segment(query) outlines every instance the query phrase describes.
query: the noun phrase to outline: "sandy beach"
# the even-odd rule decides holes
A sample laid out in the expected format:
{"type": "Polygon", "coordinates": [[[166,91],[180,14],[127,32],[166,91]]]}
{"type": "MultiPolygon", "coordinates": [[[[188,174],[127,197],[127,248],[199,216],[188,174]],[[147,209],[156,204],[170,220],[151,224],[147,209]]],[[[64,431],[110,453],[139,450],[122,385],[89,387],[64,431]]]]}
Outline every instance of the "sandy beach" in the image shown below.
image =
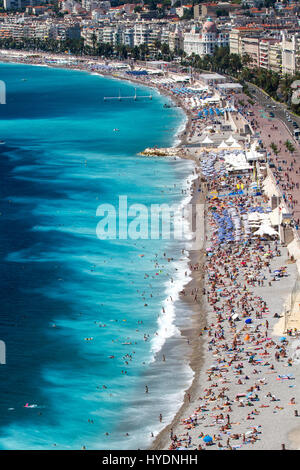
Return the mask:
{"type": "MultiPolygon", "coordinates": [[[[154,87],[169,96],[177,106],[181,106],[187,116],[186,126],[179,137],[180,157],[195,161],[197,176],[191,186],[191,204],[202,207],[202,220],[205,242],[201,249],[188,252],[192,280],[181,291],[181,297],[193,310],[192,327],[181,330],[181,334],[188,342],[190,348],[189,363],[194,373],[194,379],[190,388],[186,390],[184,402],[174,418],[155,438],[150,449],[230,450],[234,449],[263,450],[300,449],[300,404],[297,392],[297,382],[300,378],[300,333],[283,318],[285,306],[298,278],[297,251],[294,246],[298,239],[293,239],[286,245],[281,244],[278,236],[254,236],[249,227],[249,214],[270,214],[272,201],[265,191],[257,195],[250,190],[253,179],[252,171],[240,174],[236,172],[226,173],[224,169],[224,153],[220,152],[212,163],[211,158],[214,149],[201,149],[189,145],[200,141],[208,122],[194,121],[194,114],[179,97],[174,96],[171,88],[133,77],[128,78],[120,74],[116,78],[154,87]],[[242,182],[244,190],[233,193],[233,188],[240,187],[242,182]]],[[[81,70],[87,70],[83,64],[66,67],[81,70]]],[[[8,56],[0,61],[16,62],[17,58],[8,56]]],[[[294,316],[297,320],[297,312],[293,304],[294,316]]],[[[292,200],[290,208],[298,204],[292,200]]],[[[267,146],[273,141],[270,137],[267,146]]],[[[289,156],[285,160],[290,163],[289,156]]]]}

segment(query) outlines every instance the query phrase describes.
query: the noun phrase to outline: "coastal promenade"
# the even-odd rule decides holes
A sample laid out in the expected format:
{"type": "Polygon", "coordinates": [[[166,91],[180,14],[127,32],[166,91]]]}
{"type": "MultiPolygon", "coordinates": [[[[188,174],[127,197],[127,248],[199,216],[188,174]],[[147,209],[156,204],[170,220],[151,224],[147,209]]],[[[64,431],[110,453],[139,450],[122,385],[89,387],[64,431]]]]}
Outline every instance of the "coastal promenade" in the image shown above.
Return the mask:
{"type": "MultiPolygon", "coordinates": [[[[292,136],[285,124],[279,119],[270,117],[269,112],[261,106],[258,101],[253,105],[248,105],[245,110],[251,110],[254,114],[251,118],[255,131],[258,131],[265,147],[270,154],[270,160],[273,165],[272,171],[275,177],[278,186],[282,193],[289,211],[293,214],[295,221],[299,229],[300,223],[300,149],[299,144],[292,136]],[[290,141],[293,145],[295,151],[291,152],[285,146],[285,141],[290,141]],[[276,155],[271,145],[277,146],[278,154],[276,155]]],[[[247,103],[247,96],[242,94],[242,99],[247,103]]]]}
{"type": "MultiPolygon", "coordinates": [[[[291,256],[288,246],[282,246],[275,228],[270,236],[256,234],[254,227],[249,227],[250,214],[267,216],[271,212],[270,201],[266,194],[254,193],[251,188],[256,179],[253,167],[245,161],[244,166],[234,168],[234,163],[249,147],[246,137],[231,128],[225,117],[239,100],[248,100],[244,94],[219,95],[214,87],[205,87],[197,82],[192,84],[196,91],[181,91],[185,80],[158,82],[151,77],[134,79],[119,71],[115,77],[154,87],[172,97],[173,101],[184,109],[189,118],[177,149],[179,157],[191,159],[196,163],[198,176],[191,188],[192,203],[205,205],[203,224],[206,229],[205,248],[190,253],[190,268],[193,278],[181,293],[182,298],[194,307],[194,331],[181,331],[190,346],[190,362],[195,374],[194,381],[190,389],[186,391],[184,403],[171,424],[167,423],[165,429],[155,438],[152,449],[229,449],[299,449],[300,403],[296,392],[299,380],[300,340],[298,331],[279,328],[286,301],[298,277],[297,263],[291,256]],[[230,142],[225,149],[220,149],[225,140],[230,142]],[[228,127],[227,131],[218,131],[224,124],[228,127]],[[243,191],[232,191],[242,185],[243,191]]],[[[292,140],[281,122],[265,116],[257,103],[253,108],[252,126],[254,131],[259,133],[265,148],[271,152],[271,142],[279,147],[279,156],[270,155],[275,161],[274,174],[279,188],[286,195],[285,202],[298,221],[300,209],[297,197],[299,165],[296,154],[290,154],[283,145],[285,140],[292,140]]],[[[94,67],[84,63],[70,66],[71,68],[96,72],[94,67]]],[[[239,111],[241,116],[252,108],[247,104],[239,111]]],[[[262,170],[259,176],[262,187],[265,177],[262,170]]],[[[255,143],[254,137],[250,132],[249,141],[255,143]]],[[[99,69],[96,73],[105,73],[99,69]]]]}

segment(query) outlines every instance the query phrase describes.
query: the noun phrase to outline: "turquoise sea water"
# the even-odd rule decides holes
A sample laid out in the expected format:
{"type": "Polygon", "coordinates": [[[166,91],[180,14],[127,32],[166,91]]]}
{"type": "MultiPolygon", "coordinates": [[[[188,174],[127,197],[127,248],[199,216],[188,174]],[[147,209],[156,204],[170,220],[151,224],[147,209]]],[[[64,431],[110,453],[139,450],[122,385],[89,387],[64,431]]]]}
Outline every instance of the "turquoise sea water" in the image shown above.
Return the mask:
{"type": "MultiPolygon", "coordinates": [[[[135,94],[133,84],[81,72],[12,64],[0,64],[0,79],[6,83],[8,104],[0,106],[0,138],[6,142],[0,146],[1,193],[0,270],[0,339],[6,342],[7,364],[0,366],[0,449],[81,449],[112,449],[145,448],[149,445],[151,432],[155,434],[166,424],[182,400],[183,389],[193,377],[183,358],[186,354],[186,345],[177,328],[189,318],[190,312],[176,299],[183,284],[187,261],[181,253],[185,243],[171,240],[100,240],[95,233],[99,219],[96,214],[99,204],[111,204],[117,208],[119,195],[127,196],[129,204],[182,203],[182,191],[193,170],[192,162],[142,157],[136,154],[146,146],[171,146],[178,129],[184,121],[183,113],[175,108],[162,108],[168,100],[155,91],[153,101],[103,101],[104,96],[135,94]],[[159,423],[158,414],[163,413],[163,423],[159,423]],[[164,253],[175,260],[168,262],[164,253]]],[[[138,86],[138,94],[149,93],[149,89],[138,86]]]]}

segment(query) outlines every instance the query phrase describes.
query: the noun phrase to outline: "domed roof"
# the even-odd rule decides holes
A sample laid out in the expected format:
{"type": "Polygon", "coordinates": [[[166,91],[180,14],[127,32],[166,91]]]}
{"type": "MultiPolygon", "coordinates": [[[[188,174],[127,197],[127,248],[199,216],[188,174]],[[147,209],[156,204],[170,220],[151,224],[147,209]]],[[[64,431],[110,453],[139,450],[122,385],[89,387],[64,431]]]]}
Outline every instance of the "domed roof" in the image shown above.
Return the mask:
{"type": "Polygon", "coordinates": [[[203,26],[203,33],[208,32],[212,33],[217,32],[217,30],[216,26],[214,22],[211,18],[207,18],[207,19],[203,26]]]}

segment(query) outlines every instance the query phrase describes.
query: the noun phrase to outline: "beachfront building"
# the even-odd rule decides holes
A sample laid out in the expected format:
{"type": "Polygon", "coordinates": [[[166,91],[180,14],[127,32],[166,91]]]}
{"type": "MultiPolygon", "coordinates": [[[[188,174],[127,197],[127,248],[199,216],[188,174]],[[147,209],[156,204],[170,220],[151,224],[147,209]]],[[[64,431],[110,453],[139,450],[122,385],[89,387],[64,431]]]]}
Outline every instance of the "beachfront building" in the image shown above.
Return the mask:
{"type": "Polygon", "coordinates": [[[219,84],[224,83],[227,81],[226,77],[217,73],[203,73],[198,76],[200,83],[206,86],[211,86],[213,87],[219,84]]]}
{"type": "Polygon", "coordinates": [[[174,31],[169,32],[169,40],[168,44],[171,51],[182,50],[183,50],[184,46],[184,40],[183,33],[178,29],[177,29],[174,31]]]}
{"type": "Polygon", "coordinates": [[[198,28],[195,26],[190,33],[184,33],[184,51],[187,55],[196,54],[200,56],[208,55],[212,55],[217,47],[224,47],[228,46],[229,42],[229,36],[228,32],[224,31],[219,31],[216,26],[215,22],[209,17],[203,25],[201,33],[200,33],[198,28]]]}
{"type": "Polygon", "coordinates": [[[281,46],[281,42],[279,39],[269,38],[264,38],[259,41],[258,53],[259,55],[258,59],[259,61],[259,67],[277,72],[281,72],[281,65],[282,57],[281,46]]]}
{"type": "Polygon", "coordinates": [[[242,56],[246,53],[250,58],[249,67],[256,67],[274,71],[283,74],[294,74],[300,70],[300,34],[299,29],[294,27],[288,28],[279,25],[278,29],[274,27],[274,31],[271,27],[265,29],[262,27],[243,27],[233,28],[229,36],[230,52],[242,56]]]}
{"type": "Polygon", "coordinates": [[[275,42],[270,44],[269,49],[269,62],[270,70],[275,71],[273,72],[281,73],[282,69],[282,51],[281,42],[275,42]]]}
{"type": "Polygon", "coordinates": [[[3,0],[3,6],[5,10],[18,9],[25,8],[29,6],[36,6],[47,3],[47,0],[3,0]]]}
{"type": "Polygon", "coordinates": [[[141,22],[136,22],[134,25],[134,46],[138,46],[142,44],[148,44],[150,37],[151,26],[147,23],[141,22]]]}
{"type": "Polygon", "coordinates": [[[125,46],[132,47],[134,46],[134,28],[132,27],[126,27],[122,32],[122,42],[125,46]]]}
{"type": "Polygon", "coordinates": [[[242,38],[242,55],[247,54],[250,58],[251,61],[249,65],[253,66],[254,67],[260,67],[260,44],[261,40],[260,36],[249,36],[251,37],[246,37],[242,38]]]}
{"type": "MultiPolygon", "coordinates": [[[[147,46],[151,52],[156,46],[157,41],[162,43],[169,44],[170,30],[166,23],[162,23],[146,22],[142,21],[136,22],[125,20],[127,21],[115,21],[107,24],[107,22],[89,23],[86,24],[81,27],[81,36],[87,45],[91,46],[96,43],[107,43],[113,45],[121,44],[130,47],[139,46],[143,44],[147,46]]],[[[176,47],[183,43],[179,41],[182,36],[174,32],[173,40],[176,46],[176,47]]]]}
{"type": "Polygon", "coordinates": [[[230,31],[229,36],[229,41],[230,53],[233,54],[243,55],[245,51],[244,50],[243,39],[247,37],[256,36],[263,32],[263,28],[256,26],[241,26],[239,27],[235,27],[230,31]]]}
{"type": "Polygon", "coordinates": [[[84,40],[84,43],[88,46],[92,48],[94,47],[96,43],[98,43],[102,42],[102,38],[103,28],[93,26],[93,27],[86,26],[82,26],[81,31],[81,36],[84,40]]]}
{"type": "Polygon", "coordinates": [[[24,39],[32,38],[35,39],[45,39],[50,38],[58,40],[72,39],[80,37],[80,27],[79,23],[73,20],[67,21],[51,18],[41,21],[38,18],[14,17],[8,17],[5,21],[0,23],[0,39],[13,38],[16,42],[20,42],[24,39]]]}
{"type": "Polygon", "coordinates": [[[282,43],[282,74],[289,74],[293,75],[300,70],[300,34],[294,34],[289,37],[283,32],[282,43]]]}

